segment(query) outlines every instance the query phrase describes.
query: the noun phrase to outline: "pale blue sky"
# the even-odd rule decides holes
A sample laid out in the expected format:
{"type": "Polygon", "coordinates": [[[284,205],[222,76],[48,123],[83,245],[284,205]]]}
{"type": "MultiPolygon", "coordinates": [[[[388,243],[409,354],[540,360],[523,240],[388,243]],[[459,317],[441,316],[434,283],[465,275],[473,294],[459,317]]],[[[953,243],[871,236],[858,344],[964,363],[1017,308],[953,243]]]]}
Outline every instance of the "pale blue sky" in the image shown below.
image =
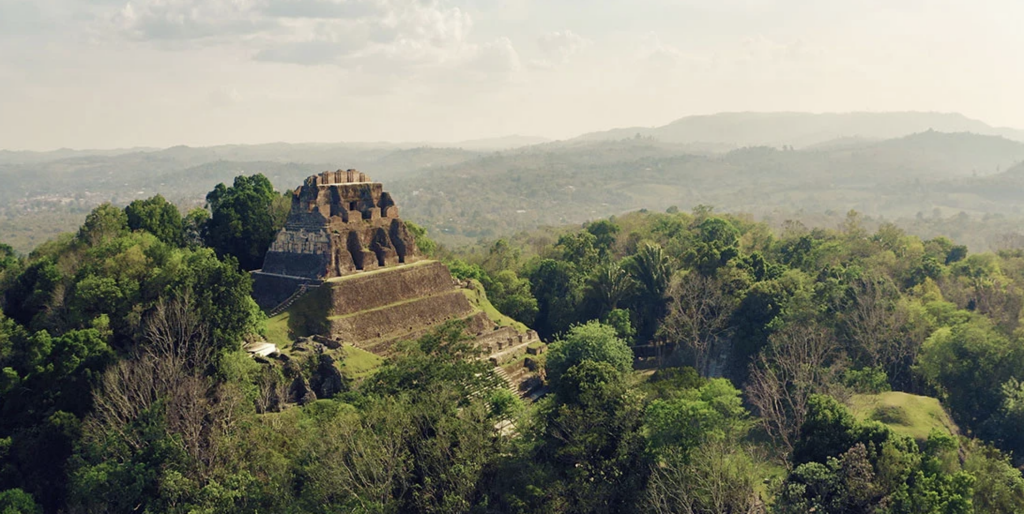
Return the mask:
{"type": "Polygon", "coordinates": [[[562,138],[613,127],[662,124],[686,115],[745,110],[768,111],[956,111],[996,125],[1024,127],[1023,2],[1016,0],[858,0],[677,0],[131,0],[0,0],[0,148],[21,149],[190,145],[284,141],[456,141],[517,133],[562,138]]]}

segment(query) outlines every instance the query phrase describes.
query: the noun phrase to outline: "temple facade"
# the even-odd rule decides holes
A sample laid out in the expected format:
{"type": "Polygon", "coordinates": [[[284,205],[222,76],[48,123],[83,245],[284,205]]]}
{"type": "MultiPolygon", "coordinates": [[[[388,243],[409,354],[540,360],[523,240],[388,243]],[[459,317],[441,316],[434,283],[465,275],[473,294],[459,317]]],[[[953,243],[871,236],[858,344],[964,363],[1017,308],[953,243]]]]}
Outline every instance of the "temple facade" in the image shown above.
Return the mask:
{"type": "Polygon", "coordinates": [[[416,261],[419,257],[414,238],[399,217],[398,209],[390,194],[384,191],[382,184],[355,170],[326,171],[309,177],[293,193],[291,209],[285,225],[267,252],[262,270],[254,272],[254,295],[264,309],[287,297],[303,283],[319,282],[336,277],[416,261]]]}

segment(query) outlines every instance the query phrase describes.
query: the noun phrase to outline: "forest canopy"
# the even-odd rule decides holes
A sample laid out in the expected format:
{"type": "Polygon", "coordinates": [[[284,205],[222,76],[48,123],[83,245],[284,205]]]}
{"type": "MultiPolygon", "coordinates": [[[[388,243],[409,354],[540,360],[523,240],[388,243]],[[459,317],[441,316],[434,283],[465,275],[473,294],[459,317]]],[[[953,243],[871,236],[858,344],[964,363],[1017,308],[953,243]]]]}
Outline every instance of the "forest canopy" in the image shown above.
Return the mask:
{"type": "Polygon", "coordinates": [[[105,204],[93,209],[77,232],[51,240],[24,257],[0,245],[0,512],[761,512],[1012,513],[1024,510],[1020,425],[1024,420],[1024,252],[974,253],[946,238],[920,239],[889,223],[869,231],[855,211],[835,230],[788,224],[784,231],[702,205],[691,212],[637,212],[575,226],[535,230],[469,247],[431,245],[426,230],[414,228],[418,244],[446,263],[456,279],[479,283],[496,309],[537,330],[550,349],[534,361],[545,377],[547,395],[529,402],[508,391],[457,320],[400,345],[387,358],[368,366],[358,352],[336,359],[318,352],[277,364],[252,358],[241,347],[272,329],[251,298],[250,274],[283,221],[284,198],[258,176],[215,187],[206,207],[183,215],[159,195],[123,208],[105,204]]]}

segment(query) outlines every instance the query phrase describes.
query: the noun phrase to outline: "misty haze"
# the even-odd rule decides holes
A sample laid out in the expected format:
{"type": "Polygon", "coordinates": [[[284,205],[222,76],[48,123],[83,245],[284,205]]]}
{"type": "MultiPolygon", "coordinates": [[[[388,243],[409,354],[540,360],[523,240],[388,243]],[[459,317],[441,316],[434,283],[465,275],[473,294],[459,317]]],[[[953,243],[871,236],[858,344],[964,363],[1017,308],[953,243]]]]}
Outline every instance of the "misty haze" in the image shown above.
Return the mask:
{"type": "Polygon", "coordinates": [[[0,0],[0,513],[400,513],[1024,513],[1024,102],[1023,3],[1004,0],[957,1],[651,0],[597,2],[513,0],[0,0]]]}

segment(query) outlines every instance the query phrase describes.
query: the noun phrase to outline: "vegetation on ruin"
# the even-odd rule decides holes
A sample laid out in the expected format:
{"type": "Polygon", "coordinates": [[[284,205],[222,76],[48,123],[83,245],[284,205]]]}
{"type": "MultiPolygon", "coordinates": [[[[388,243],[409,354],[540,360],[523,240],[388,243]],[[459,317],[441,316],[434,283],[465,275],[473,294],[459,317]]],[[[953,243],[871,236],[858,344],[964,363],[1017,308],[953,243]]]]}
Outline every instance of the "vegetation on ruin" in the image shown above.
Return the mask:
{"type": "Polygon", "coordinates": [[[849,398],[850,411],[861,421],[874,420],[884,424],[897,433],[911,437],[918,441],[925,441],[933,430],[940,430],[950,434],[957,434],[957,428],[938,400],[934,398],[895,391],[891,391],[875,394],[855,394],[849,398]]]}
{"type": "Polygon", "coordinates": [[[456,321],[402,344],[384,361],[348,345],[329,352],[297,340],[296,327],[324,321],[316,296],[269,320],[254,304],[244,259],[258,259],[266,231],[278,228],[277,194],[257,194],[259,178],[216,189],[245,199],[231,209],[266,209],[253,219],[267,226],[209,235],[223,203],[213,202],[207,215],[178,216],[157,196],[122,209],[106,203],[92,210],[76,233],[51,240],[24,257],[0,245],[0,512],[444,512],[534,512],[1011,513],[1024,511],[1021,426],[1024,421],[1024,252],[976,253],[944,237],[920,239],[891,224],[869,229],[855,211],[835,230],[789,225],[783,231],[702,205],[691,212],[637,212],[579,225],[533,231],[461,249],[435,248],[454,276],[480,285],[478,306],[535,329],[551,344],[542,359],[549,394],[529,405],[507,390],[456,321]],[[244,353],[242,344],[262,339],[289,342],[287,362],[271,366],[244,353]]]}

